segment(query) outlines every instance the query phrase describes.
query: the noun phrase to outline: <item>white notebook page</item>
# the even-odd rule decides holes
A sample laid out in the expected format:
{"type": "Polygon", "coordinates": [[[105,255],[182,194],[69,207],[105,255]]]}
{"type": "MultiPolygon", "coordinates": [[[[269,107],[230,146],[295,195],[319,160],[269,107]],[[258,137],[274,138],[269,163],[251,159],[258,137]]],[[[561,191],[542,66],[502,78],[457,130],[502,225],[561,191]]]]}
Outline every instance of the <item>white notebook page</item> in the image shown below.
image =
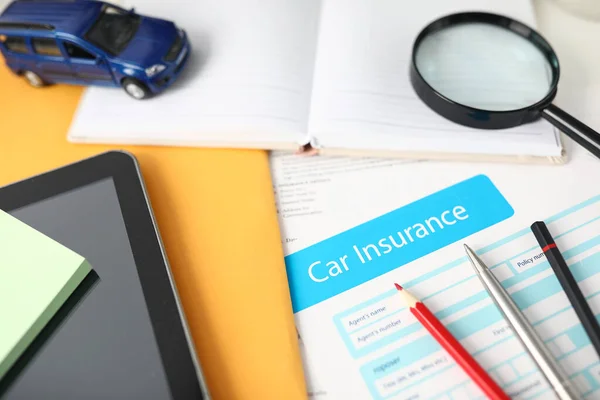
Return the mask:
{"type": "Polygon", "coordinates": [[[322,7],[309,127],[309,132],[324,149],[331,148],[466,153],[481,153],[518,155],[559,156],[561,151],[557,131],[544,121],[508,130],[496,131],[472,129],[450,122],[429,109],[416,95],[409,82],[409,71],[413,42],[420,31],[433,20],[447,14],[463,11],[490,11],[510,16],[535,27],[534,11],[530,2],[521,0],[462,0],[458,1],[436,0],[422,0],[415,2],[388,0],[325,0],[322,7]]]}
{"type": "Polygon", "coordinates": [[[144,0],[134,1],[122,1],[124,7],[135,7],[137,13],[170,20],[187,31],[192,47],[192,55],[186,68],[174,85],[155,98],[145,101],[136,101],[119,89],[92,87],[86,90],[71,128],[70,139],[76,141],[127,143],[139,143],[184,145],[245,142],[247,146],[269,143],[284,143],[291,146],[301,141],[307,129],[307,120],[320,4],[320,0],[144,0]]]}

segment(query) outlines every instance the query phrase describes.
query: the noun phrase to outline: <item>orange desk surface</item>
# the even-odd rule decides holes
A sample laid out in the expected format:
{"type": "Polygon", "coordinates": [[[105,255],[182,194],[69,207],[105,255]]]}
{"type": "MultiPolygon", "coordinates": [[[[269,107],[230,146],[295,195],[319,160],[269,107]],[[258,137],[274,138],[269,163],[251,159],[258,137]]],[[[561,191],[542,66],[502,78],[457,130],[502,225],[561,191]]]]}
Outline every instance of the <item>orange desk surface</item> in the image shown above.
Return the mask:
{"type": "MultiPolygon", "coordinates": [[[[267,157],[265,152],[248,151],[120,146],[137,156],[143,173],[199,357],[213,399],[296,399],[307,398],[287,284],[267,157]]],[[[0,186],[106,151],[112,147],[69,144],[66,140],[67,131],[82,88],[61,86],[39,89],[30,88],[23,80],[14,76],[0,63],[0,186]]]]}

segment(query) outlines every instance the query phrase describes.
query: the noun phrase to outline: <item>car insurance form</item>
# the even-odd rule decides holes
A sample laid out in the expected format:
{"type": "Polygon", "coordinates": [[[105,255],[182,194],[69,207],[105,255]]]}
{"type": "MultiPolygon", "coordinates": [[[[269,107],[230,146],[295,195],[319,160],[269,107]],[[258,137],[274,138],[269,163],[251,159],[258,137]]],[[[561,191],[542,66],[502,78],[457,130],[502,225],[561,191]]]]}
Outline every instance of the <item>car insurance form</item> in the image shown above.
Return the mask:
{"type": "Polygon", "coordinates": [[[516,165],[421,162],[378,159],[359,159],[291,156],[274,152],[271,163],[285,253],[289,284],[311,398],[337,399],[476,399],[485,397],[396,297],[395,281],[419,297],[513,399],[554,399],[554,394],[497,309],[475,275],[464,253],[463,243],[469,244],[502,282],[586,399],[600,398],[600,361],[528,226],[535,221],[544,219],[595,313],[600,313],[600,189],[592,183],[600,180],[600,163],[576,148],[573,158],[565,167],[549,167],[516,165]]]}

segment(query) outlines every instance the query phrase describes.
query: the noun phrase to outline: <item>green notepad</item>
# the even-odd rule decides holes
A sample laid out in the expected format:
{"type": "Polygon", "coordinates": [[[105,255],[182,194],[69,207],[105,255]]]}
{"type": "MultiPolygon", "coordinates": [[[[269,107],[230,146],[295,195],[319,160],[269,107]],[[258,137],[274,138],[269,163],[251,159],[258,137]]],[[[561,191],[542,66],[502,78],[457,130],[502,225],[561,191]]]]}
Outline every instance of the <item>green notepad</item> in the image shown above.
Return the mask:
{"type": "Polygon", "coordinates": [[[4,212],[0,210],[0,379],[4,376],[19,357],[27,348],[92,269],[84,258],[4,212]]]}

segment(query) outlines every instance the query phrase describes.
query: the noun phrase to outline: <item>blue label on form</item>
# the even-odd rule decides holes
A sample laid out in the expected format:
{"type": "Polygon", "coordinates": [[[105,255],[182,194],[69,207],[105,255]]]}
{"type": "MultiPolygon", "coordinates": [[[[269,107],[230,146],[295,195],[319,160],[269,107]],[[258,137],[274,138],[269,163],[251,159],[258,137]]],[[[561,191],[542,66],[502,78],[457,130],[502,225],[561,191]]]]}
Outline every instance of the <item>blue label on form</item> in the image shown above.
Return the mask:
{"type": "Polygon", "coordinates": [[[478,175],[362,224],[286,257],[286,265],[294,312],[300,311],[379,276],[506,219],[515,214],[512,208],[487,176],[478,175]]]}

